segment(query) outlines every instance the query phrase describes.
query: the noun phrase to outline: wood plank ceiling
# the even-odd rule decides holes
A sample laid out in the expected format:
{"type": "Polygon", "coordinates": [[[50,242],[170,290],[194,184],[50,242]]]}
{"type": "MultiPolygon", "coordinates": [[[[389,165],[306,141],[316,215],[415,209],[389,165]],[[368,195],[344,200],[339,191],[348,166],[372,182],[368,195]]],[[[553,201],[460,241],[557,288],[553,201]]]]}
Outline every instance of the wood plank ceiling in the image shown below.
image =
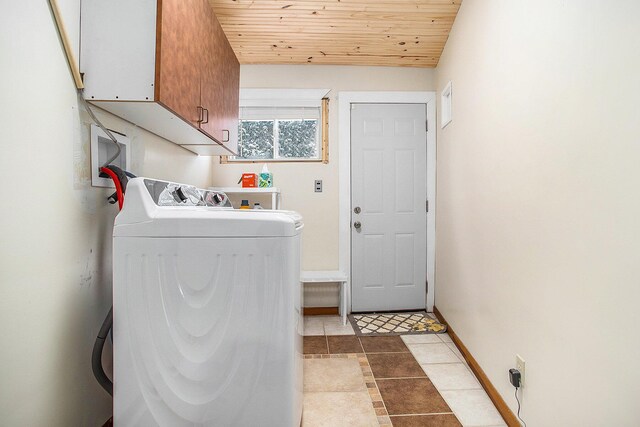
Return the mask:
{"type": "Polygon", "coordinates": [[[241,64],[324,64],[435,67],[438,61],[462,0],[209,0],[241,64]]]}

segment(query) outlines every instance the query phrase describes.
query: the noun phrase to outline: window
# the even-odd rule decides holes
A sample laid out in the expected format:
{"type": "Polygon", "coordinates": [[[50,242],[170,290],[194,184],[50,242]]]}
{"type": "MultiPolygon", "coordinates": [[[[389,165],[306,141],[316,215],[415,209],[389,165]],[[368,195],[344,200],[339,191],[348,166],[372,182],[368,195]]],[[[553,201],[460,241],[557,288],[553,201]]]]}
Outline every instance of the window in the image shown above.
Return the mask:
{"type": "Polygon", "coordinates": [[[238,150],[237,160],[321,160],[321,155],[321,118],[320,107],[241,107],[240,112],[238,150]]]}
{"type": "Polygon", "coordinates": [[[243,99],[241,90],[241,105],[239,114],[238,155],[226,157],[222,162],[258,162],[319,161],[328,162],[327,143],[327,122],[328,100],[318,98],[314,100],[295,98],[301,91],[303,96],[309,96],[309,90],[280,90],[279,93],[286,91],[286,97],[274,99],[274,91],[268,92],[269,98],[257,99],[262,95],[259,89],[247,89],[253,98],[243,99]]]}

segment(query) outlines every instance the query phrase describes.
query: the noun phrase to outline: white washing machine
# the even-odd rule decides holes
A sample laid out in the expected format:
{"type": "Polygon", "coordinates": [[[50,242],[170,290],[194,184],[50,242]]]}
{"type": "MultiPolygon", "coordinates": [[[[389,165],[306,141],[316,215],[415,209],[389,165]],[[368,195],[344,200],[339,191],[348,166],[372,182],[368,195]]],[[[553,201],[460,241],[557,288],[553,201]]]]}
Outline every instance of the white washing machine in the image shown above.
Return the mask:
{"type": "Polygon", "coordinates": [[[119,426],[299,426],[302,412],[302,296],[300,282],[300,239],[303,226],[301,217],[294,212],[259,210],[240,210],[204,206],[196,199],[206,191],[192,187],[135,177],[128,183],[123,209],[116,218],[114,230],[113,336],[114,340],[114,425],[119,426]]]}

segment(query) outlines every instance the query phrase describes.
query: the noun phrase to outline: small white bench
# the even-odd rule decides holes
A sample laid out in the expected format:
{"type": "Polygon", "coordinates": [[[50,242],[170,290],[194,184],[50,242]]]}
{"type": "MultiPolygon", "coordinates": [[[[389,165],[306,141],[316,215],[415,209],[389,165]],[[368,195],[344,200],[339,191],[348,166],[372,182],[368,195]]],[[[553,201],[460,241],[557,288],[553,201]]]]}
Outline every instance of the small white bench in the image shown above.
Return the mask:
{"type": "Polygon", "coordinates": [[[340,271],[301,271],[301,281],[303,284],[308,283],[339,283],[340,287],[340,299],[339,312],[342,317],[342,324],[346,326],[347,309],[346,305],[347,301],[346,289],[347,275],[340,271]]]}

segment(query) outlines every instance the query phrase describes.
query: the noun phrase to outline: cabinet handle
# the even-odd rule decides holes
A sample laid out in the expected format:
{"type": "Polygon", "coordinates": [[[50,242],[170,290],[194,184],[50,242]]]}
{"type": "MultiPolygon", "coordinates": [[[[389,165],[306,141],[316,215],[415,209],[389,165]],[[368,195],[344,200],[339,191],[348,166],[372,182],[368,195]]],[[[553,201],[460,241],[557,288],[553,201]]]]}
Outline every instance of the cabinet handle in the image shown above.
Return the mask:
{"type": "Polygon", "coordinates": [[[197,123],[200,124],[203,122],[204,110],[205,109],[201,106],[197,106],[198,116],[197,123]]]}
{"type": "Polygon", "coordinates": [[[204,119],[201,123],[201,124],[205,124],[208,123],[209,119],[209,115],[208,110],[209,109],[203,108],[204,113],[206,113],[206,119],[204,119]]]}
{"type": "Polygon", "coordinates": [[[223,137],[222,142],[229,142],[230,138],[230,134],[229,130],[222,130],[223,137]],[[226,137],[225,135],[226,132],[226,137]]]}

